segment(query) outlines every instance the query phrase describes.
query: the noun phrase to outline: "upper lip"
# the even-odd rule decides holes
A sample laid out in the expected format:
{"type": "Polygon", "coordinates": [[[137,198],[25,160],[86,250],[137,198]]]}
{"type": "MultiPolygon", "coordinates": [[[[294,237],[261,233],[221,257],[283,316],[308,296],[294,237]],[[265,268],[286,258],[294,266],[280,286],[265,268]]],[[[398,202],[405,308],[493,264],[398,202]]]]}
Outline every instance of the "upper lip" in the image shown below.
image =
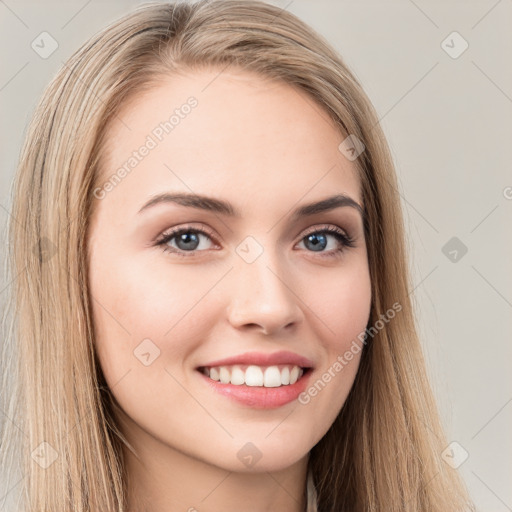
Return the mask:
{"type": "Polygon", "coordinates": [[[200,368],[209,367],[207,368],[215,367],[237,365],[252,365],[263,366],[286,365],[284,364],[295,365],[304,368],[309,368],[313,367],[312,361],[305,357],[289,351],[280,351],[272,353],[249,352],[210,362],[200,366],[200,368]]]}

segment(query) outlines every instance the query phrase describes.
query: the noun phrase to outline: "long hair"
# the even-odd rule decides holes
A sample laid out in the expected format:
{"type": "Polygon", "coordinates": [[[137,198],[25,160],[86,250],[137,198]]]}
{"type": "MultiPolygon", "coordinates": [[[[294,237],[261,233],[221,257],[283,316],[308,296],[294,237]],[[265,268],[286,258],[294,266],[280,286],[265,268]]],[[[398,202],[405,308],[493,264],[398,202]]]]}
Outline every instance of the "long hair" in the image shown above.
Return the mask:
{"type": "Polygon", "coordinates": [[[443,462],[440,454],[447,445],[427,377],[414,319],[402,211],[393,161],[375,111],[362,87],[336,51],[319,35],[291,13],[256,0],[205,0],[194,3],[148,3],[105,28],[82,46],[64,65],[44,92],[28,128],[13,187],[13,203],[9,234],[9,257],[13,319],[4,356],[4,389],[10,389],[1,443],[4,469],[13,460],[9,476],[18,470],[21,511],[126,512],[126,478],[122,449],[126,443],[115,421],[115,403],[102,374],[94,348],[94,336],[88,280],[87,237],[109,124],[131,97],[154,86],[162,77],[199,68],[249,70],[300,88],[340,129],[340,142],[350,135],[362,141],[365,149],[354,162],[358,172],[366,216],[364,225],[372,290],[372,303],[368,327],[374,326],[396,302],[402,307],[392,320],[366,338],[356,379],[342,410],[324,437],[312,448],[308,462],[320,512],[437,512],[473,510],[459,474],[443,462]]]}

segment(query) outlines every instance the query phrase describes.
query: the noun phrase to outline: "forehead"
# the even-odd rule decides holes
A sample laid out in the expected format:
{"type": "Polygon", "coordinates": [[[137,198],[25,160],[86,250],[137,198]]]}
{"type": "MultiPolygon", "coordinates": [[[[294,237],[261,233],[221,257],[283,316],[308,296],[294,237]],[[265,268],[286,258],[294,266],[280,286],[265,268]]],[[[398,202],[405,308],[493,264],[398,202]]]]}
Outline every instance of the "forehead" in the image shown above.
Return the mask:
{"type": "Polygon", "coordinates": [[[100,186],[110,181],[114,184],[108,198],[110,203],[136,210],[152,195],[176,190],[225,197],[244,209],[261,208],[270,203],[295,203],[301,198],[312,200],[334,192],[346,193],[361,204],[360,184],[355,164],[346,159],[337,148],[344,137],[320,105],[304,92],[286,83],[267,79],[245,71],[203,70],[165,77],[151,89],[132,97],[109,127],[102,162],[100,186]]]}

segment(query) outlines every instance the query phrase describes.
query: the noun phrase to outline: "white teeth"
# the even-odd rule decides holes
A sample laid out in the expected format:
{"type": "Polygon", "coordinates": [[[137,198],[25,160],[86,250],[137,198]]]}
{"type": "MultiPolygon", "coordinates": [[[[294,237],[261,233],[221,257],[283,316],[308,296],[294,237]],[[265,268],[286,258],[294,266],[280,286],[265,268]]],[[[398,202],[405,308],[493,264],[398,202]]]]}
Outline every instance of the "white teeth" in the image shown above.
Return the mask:
{"type": "Polygon", "coordinates": [[[245,374],[241,369],[239,366],[233,366],[231,374],[231,384],[236,385],[243,385],[245,382],[245,374]]]}
{"type": "Polygon", "coordinates": [[[203,373],[213,380],[219,381],[223,384],[242,385],[253,387],[277,387],[291,385],[297,382],[303,374],[304,370],[298,366],[286,365],[288,366],[277,366],[261,367],[254,365],[243,367],[239,365],[225,366],[206,368],[203,369],[203,373]]]}
{"type": "Polygon", "coordinates": [[[273,366],[266,368],[263,378],[265,387],[279,387],[281,384],[281,375],[277,366],[273,366]]]}
{"type": "Polygon", "coordinates": [[[228,368],[224,367],[220,367],[219,372],[219,376],[221,384],[222,383],[230,383],[230,373],[228,368]]]}
{"type": "Polygon", "coordinates": [[[263,373],[261,369],[257,366],[249,366],[245,373],[245,384],[252,387],[257,386],[263,386],[264,383],[263,378],[263,373]]]}

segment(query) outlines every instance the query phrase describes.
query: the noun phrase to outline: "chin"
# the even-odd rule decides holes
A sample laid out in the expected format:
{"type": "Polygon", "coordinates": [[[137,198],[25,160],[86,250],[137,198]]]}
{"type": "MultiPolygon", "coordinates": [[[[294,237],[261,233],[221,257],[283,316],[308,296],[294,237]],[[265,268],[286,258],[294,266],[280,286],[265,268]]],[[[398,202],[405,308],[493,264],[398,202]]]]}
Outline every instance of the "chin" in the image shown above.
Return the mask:
{"type": "Polygon", "coordinates": [[[283,436],[277,436],[271,441],[264,438],[258,440],[241,442],[237,440],[234,441],[234,450],[230,450],[217,458],[217,464],[227,470],[240,473],[277,472],[286,469],[307,457],[311,448],[310,444],[304,439],[297,439],[287,436],[286,440],[283,436]]]}

